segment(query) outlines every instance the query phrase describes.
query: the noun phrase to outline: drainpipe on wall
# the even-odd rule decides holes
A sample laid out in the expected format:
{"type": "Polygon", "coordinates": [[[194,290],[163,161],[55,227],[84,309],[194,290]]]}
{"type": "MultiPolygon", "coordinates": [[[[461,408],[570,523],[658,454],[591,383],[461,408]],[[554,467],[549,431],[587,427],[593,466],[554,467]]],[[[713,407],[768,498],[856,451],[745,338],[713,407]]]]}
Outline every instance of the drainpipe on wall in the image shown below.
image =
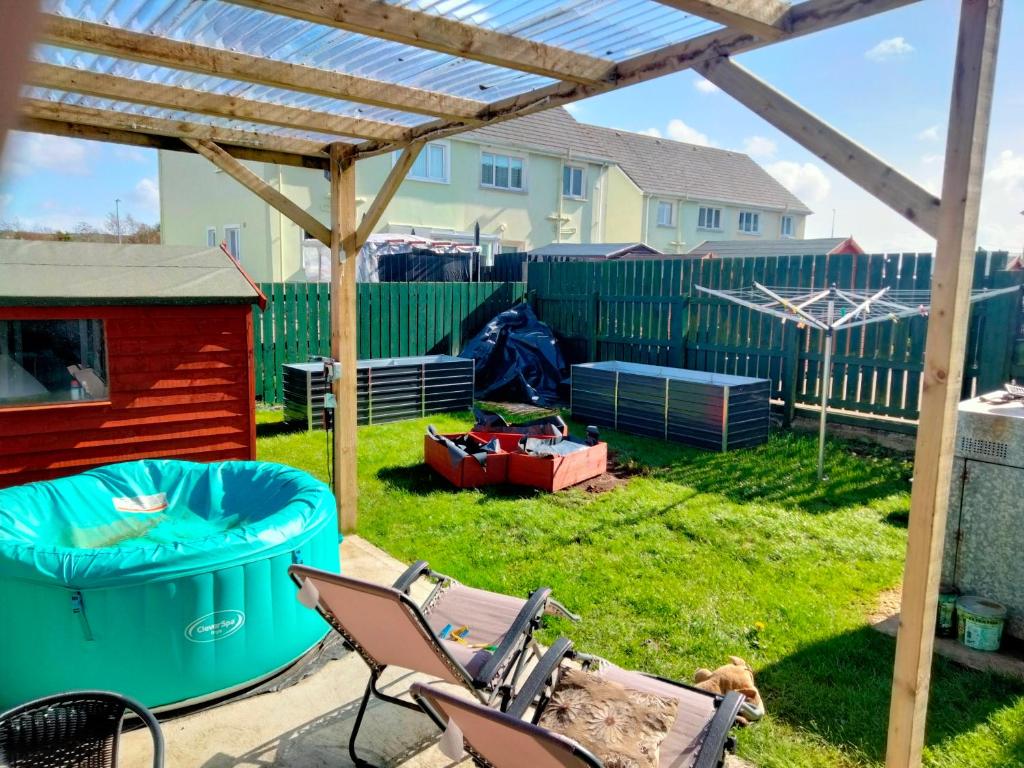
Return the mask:
{"type": "Polygon", "coordinates": [[[642,214],[641,227],[641,242],[648,244],[647,234],[648,228],[649,204],[649,198],[646,193],[642,193],[642,203],[641,210],[642,214]]]}

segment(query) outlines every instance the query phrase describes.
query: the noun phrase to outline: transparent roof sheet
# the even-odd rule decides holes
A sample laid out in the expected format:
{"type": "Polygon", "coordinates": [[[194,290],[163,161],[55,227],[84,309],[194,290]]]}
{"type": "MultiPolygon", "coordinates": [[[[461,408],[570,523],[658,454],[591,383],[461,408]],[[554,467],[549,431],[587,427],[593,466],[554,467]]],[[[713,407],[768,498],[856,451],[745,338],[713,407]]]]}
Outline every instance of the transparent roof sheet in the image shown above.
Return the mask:
{"type": "Polygon", "coordinates": [[[155,83],[261,101],[358,118],[370,119],[391,124],[411,127],[432,119],[427,116],[277,88],[135,62],[103,55],[89,53],[48,45],[36,47],[34,58],[41,62],[155,83]]]}
{"type": "MultiPolygon", "coordinates": [[[[529,92],[557,82],[547,77],[343,30],[222,0],[43,0],[43,10],[62,16],[199,45],[440,93],[484,104],[529,92]]],[[[721,28],[718,24],[650,0],[386,0],[391,4],[609,61],[609,65],[721,28]]],[[[43,62],[155,83],[410,127],[432,121],[431,117],[385,106],[366,105],[340,99],[143,63],[43,44],[36,49],[36,58],[43,62]]],[[[310,133],[136,105],[138,113],[308,138],[337,138],[310,133]]],[[[48,98],[96,106],[102,99],[49,92],[48,98]]]]}

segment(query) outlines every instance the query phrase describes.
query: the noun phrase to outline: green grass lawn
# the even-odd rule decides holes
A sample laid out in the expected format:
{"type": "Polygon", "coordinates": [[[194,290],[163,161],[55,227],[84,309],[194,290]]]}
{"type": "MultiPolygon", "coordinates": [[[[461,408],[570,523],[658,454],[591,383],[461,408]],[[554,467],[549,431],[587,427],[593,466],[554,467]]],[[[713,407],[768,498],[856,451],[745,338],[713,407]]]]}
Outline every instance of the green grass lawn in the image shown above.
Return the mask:
{"type": "MultiPolygon", "coordinates": [[[[738,754],[766,768],[879,765],[883,758],[895,641],[868,628],[864,618],[882,591],[898,584],[901,575],[911,470],[909,462],[838,440],[829,444],[828,482],[815,482],[815,437],[780,433],[761,448],[718,455],[608,431],[604,435],[621,459],[639,471],[627,484],[603,495],[571,490],[551,495],[513,489],[456,491],[422,465],[422,435],[429,420],[442,431],[460,431],[470,419],[454,415],[362,428],[359,434],[359,534],[403,560],[428,559],[432,566],[474,586],[520,594],[543,583],[584,620],[579,625],[556,620],[543,632],[546,640],[565,633],[581,648],[627,666],[685,679],[699,666],[716,667],[732,654],[746,658],[755,668],[769,714],[763,722],[740,733],[738,754]]],[[[926,765],[939,767],[1024,765],[1024,684],[965,670],[938,658],[934,667],[926,765]]],[[[326,478],[325,434],[316,432],[260,438],[259,458],[290,464],[326,478]]]]}

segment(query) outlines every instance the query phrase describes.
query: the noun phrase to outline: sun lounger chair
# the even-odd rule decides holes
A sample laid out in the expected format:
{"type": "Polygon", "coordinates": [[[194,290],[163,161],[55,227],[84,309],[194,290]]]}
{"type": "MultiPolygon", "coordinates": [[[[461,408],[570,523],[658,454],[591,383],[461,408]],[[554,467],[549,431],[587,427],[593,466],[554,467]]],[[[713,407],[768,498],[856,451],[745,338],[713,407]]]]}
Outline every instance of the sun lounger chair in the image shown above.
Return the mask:
{"type": "Polygon", "coordinates": [[[575,741],[536,724],[550,702],[549,696],[560,669],[568,657],[574,657],[586,667],[600,666],[600,675],[631,689],[678,701],[677,717],[660,747],[658,763],[660,768],[717,768],[723,764],[726,750],[733,747],[731,732],[743,707],[745,697],[735,692],[718,696],[673,681],[621,669],[595,658],[574,654],[570,641],[559,639],[548,651],[505,712],[491,710],[432,686],[417,683],[412,686],[413,697],[434,720],[447,729],[451,719],[456,727],[447,732],[442,742],[452,733],[462,738],[464,747],[478,765],[490,768],[603,768],[604,764],[596,755],[575,741]],[[524,720],[532,706],[535,710],[531,719],[524,720]]]}
{"type": "Polygon", "coordinates": [[[160,726],[152,713],[141,704],[125,696],[105,691],[74,691],[37,699],[0,714],[0,765],[21,768],[115,768],[118,762],[118,750],[123,721],[127,712],[136,715],[149,730],[153,743],[153,768],[164,768],[164,745],[160,726]]]}
{"type": "Polygon", "coordinates": [[[417,704],[380,692],[376,684],[387,666],[396,666],[430,675],[441,681],[465,687],[482,705],[506,707],[527,661],[540,653],[532,634],[546,612],[574,617],[550,597],[550,588],[538,588],[524,600],[463,585],[444,575],[431,571],[424,560],[413,564],[390,588],[297,564],[288,570],[300,589],[299,600],[316,610],[367,663],[371,675],[358,711],[349,743],[349,753],[357,766],[370,765],[356,755],[356,740],[370,696],[419,712],[417,704]],[[409,596],[412,585],[422,577],[436,582],[424,603],[418,604],[409,596]],[[460,641],[457,630],[468,626],[469,633],[460,641]]]}

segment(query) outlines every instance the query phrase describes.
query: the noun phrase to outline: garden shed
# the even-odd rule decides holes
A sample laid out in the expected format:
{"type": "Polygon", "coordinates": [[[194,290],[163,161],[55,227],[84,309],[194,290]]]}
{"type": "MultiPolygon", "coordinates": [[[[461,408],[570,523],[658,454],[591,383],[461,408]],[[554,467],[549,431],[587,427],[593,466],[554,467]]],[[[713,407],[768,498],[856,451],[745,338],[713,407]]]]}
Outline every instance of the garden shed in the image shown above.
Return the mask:
{"type": "Polygon", "coordinates": [[[254,458],[255,444],[251,306],[266,300],[237,263],[221,248],[0,240],[0,435],[0,487],[76,473],[88,468],[130,459],[170,457],[205,461],[254,458]]]}

